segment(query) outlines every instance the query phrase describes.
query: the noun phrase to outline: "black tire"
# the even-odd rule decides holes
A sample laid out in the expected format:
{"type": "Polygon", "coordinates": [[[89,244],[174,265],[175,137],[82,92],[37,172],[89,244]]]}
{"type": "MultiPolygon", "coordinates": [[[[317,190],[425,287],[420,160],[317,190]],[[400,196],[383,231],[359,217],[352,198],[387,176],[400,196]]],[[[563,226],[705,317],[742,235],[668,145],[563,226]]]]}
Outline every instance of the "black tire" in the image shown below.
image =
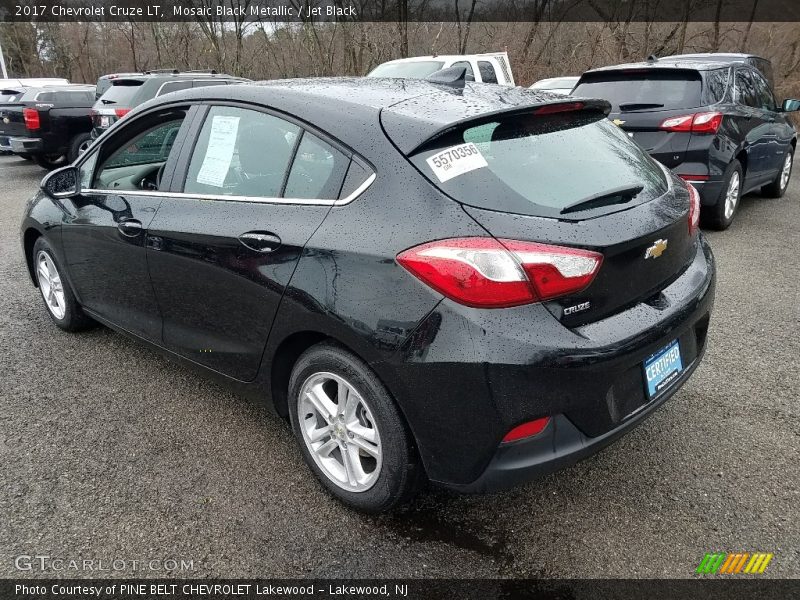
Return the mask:
{"type": "Polygon", "coordinates": [[[67,156],[66,154],[60,155],[50,155],[38,154],[33,156],[33,160],[41,167],[49,171],[64,166],[68,164],[67,156]]]}
{"type": "Polygon", "coordinates": [[[779,198],[783,197],[788,187],[793,167],[793,158],[794,148],[790,148],[789,152],[786,159],[789,163],[788,169],[789,169],[788,177],[784,184],[783,179],[783,173],[785,166],[781,168],[776,177],[771,183],[762,187],[761,190],[762,195],[769,198],[779,198]]]}
{"type": "Polygon", "coordinates": [[[68,163],[74,162],[91,143],[92,141],[90,133],[86,133],[78,134],[71,140],[67,156],[68,163]]]}
{"type": "Polygon", "coordinates": [[[33,160],[33,156],[29,154],[25,153],[21,153],[16,155],[25,160],[31,161],[33,160]]]}
{"type": "Polygon", "coordinates": [[[73,332],[83,330],[91,327],[97,323],[85,314],[78,303],[70,286],[64,275],[64,271],[48,243],[44,238],[40,237],[36,241],[33,249],[32,262],[36,279],[46,310],[55,324],[63,330],[73,332]],[[63,294],[63,315],[58,315],[50,305],[45,297],[45,290],[42,283],[42,276],[40,272],[40,261],[43,255],[49,258],[50,264],[54,267],[59,278],[63,294]]]}
{"type": "Polygon", "coordinates": [[[741,202],[741,194],[743,179],[743,174],[741,166],[738,160],[734,159],[729,165],[725,173],[723,180],[723,184],[716,202],[714,205],[709,205],[701,207],[701,223],[703,227],[718,230],[725,230],[731,225],[741,202]],[[733,211],[728,215],[726,215],[726,201],[729,191],[734,181],[738,182],[738,189],[733,207],[733,211]]]}
{"type": "MultiPolygon", "coordinates": [[[[412,436],[393,399],[373,371],[358,358],[334,343],[323,342],[307,350],[298,360],[293,369],[289,384],[288,406],[291,424],[305,461],[329,493],[350,507],[363,512],[378,513],[387,511],[410,500],[418,490],[423,477],[412,436]],[[313,377],[324,373],[338,376],[347,381],[368,406],[369,425],[377,430],[380,440],[381,457],[382,463],[369,490],[353,491],[345,489],[316,464],[301,429],[311,416],[308,412],[302,426],[298,413],[301,408],[300,393],[304,385],[313,377]]],[[[348,430],[339,441],[329,434],[326,441],[334,444],[334,450],[327,455],[332,456],[338,451],[339,460],[343,463],[342,446],[347,447],[347,436],[354,437],[348,430]]],[[[362,454],[365,460],[369,460],[368,454],[362,454]]],[[[355,448],[356,453],[362,452],[355,448]]]]}

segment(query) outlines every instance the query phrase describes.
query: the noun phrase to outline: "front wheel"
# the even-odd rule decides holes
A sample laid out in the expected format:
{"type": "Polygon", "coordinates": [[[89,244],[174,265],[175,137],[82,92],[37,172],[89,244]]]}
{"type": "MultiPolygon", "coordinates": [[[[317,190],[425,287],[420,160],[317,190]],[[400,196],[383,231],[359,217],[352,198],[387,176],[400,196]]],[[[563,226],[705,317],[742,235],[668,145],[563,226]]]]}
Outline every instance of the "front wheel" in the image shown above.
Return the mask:
{"type": "Polygon", "coordinates": [[[732,223],[741,199],[742,182],[743,174],[739,161],[734,159],[727,168],[720,193],[715,204],[701,208],[701,220],[704,227],[719,230],[726,230],[732,223]]]}
{"type": "Polygon", "coordinates": [[[60,328],[66,331],[78,331],[92,326],[95,322],[83,312],[69,284],[63,276],[63,272],[50,246],[41,236],[36,240],[33,250],[33,262],[36,279],[43,301],[53,322],[60,328]]]}
{"type": "Polygon", "coordinates": [[[307,350],[298,360],[292,372],[289,387],[289,410],[292,427],[305,461],[328,491],[351,508],[370,513],[384,512],[410,499],[418,489],[421,473],[412,437],[391,396],[371,369],[354,355],[332,343],[321,343],[307,350]]]}
{"type": "Polygon", "coordinates": [[[790,149],[787,153],[780,171],[771,183],[761,188],[762,194],[769,198],[779,198],[783,196],[788,188],[793,166],[793,155],[794,149],[790,149]]]}

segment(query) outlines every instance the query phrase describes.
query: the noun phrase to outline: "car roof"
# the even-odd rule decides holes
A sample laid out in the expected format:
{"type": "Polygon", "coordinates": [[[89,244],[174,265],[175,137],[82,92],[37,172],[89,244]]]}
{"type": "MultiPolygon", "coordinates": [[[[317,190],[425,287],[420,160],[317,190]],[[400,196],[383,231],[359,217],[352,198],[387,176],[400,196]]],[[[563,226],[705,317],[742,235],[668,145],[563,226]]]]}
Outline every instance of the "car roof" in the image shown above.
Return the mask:
{"type": "Polygon", "coordinates": [[[636,69],[678,69],[704,71],[720,69],[732,64],[741,63],[750,58],[760,58],[755,55],[731,53],[712,53],[707,54],[693,54],[669,56],[652,60],[599,67],[587,71],[583,74],[610,71],[636,69]]]}
{"type": "MultiPolygon", "coordinates": [[[[409,153],[427,140],[464,121],[549,104],[565,102],[563,97],[518,87],[514,88],[480,83],[466,83],[463,89],[416,79],[358,77],[274,80],[221,87],[194,88],[170,94],[167,102],[211,100],[239,101],[263,105],[299,118],[343,141],[358,151],[356,144],[374,145],[376,125],[380,122],[389,136],[402,152],[409,153]]],[[[605,100],[580,99],[586,104],[607,111],[609,106],[605,100]]],[[[142,105],[138,110],[145,110],[162,102],[156,99],[142,105]]]]}
{"type": "Polygon", "coordinates": [[[129,79],[144,80],[161,78],[166,79],[235,79],[245,81],[247,79],[223,73],[203,72],[151,72],[123,74],[113,79],[129,79]]]}
{"type": "Polygon", "coordinates": [[[95,85],[91,84],[66,84],[62,85],[35,86],[27,87],[23,90],[27,93],[73,91],[92,91],[95,89],[95,85]]]}
{"type": "Polygon", "coordinates": [[[495,53],[483,53],[475,54],[453,55],[428,55],[411,57],[396,59],[385,62],[381,64],[388,64],[409,63],[425,61],[440,61],[444,62],[457,61],[473,58],[491,58],[503,54],[502,52],[497,52],[495,53]]]}

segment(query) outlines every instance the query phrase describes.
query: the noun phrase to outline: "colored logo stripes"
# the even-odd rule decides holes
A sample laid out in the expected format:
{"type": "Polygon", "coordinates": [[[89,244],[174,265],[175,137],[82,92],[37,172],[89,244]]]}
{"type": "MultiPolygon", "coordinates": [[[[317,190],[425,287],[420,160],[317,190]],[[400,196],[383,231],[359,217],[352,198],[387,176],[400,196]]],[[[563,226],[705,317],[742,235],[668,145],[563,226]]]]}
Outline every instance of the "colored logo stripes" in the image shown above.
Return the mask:
{"type": "Polygon", "coordinates": [[[706,553],[703,559],[697,568],[695,573],[702,574],[732,574],[747,573],[752,574],[763,573],[774,556],[772,553],[728,553],[718,552],[716,553],[706,553]]]}

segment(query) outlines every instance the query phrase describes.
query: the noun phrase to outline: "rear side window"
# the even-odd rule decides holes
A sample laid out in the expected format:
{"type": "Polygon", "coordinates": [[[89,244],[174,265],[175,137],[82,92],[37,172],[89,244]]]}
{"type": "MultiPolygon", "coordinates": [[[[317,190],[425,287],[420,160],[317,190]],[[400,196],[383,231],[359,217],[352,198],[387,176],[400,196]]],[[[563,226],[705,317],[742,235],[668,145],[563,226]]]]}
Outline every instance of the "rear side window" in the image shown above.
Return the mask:
{"type": "Polygon", "coordinates": [[[287,173],[302,130],[296,125],[274,116],[253,110],[222,106],[213,106],[207,116],[195,147],[189,167],[184,189],[186,193],[259,197],[271,198],[280,197],[287,173]]]}
{"type": "Polygon", "coordinates": [[[192,82],[192,87],[196,88],[213,86],[226,85],[226,81],[222,80],[196,80],[192,82]]]}
{"type": "Polygon", "coordinates": [[[490,62],[486,61],[479,61],[478,66],[482,81],[488,83],[498,83],[497,75],[493,66],[490,62]]]}
{"type": "MultiPolygon", "coordinates": [[[[622,189],[638,189],[635,193],[629,192],[631,202],[640,203],[664,194],[668,188],[663,171],[647,153],[598,112],[581,111],[547,116],[517,116],[464,129],[440,140],[436,144],[411,157],[412,162],[439,188],[453,198],[472,206],[513,213],[560,218],[586,218],[587,210],[562,212],[580,202],[622,189]]],[[[599,208],[595,214],[604,214],[620,208],[599,208]]]]}
{"type": "Polygon", "coordinates": [[[650,110],[662,109],[666,110],[695,108],[701,105],[701,77],[697,71],[654,69],[652,70],[616,71],[594,73],[584,76],[572,93],[573,96],[579,96],[605,99],[611,103],[613,111],[650,110]]]}
{"type": "Polygon", "coordinates": [[[169,81],[171,82],[164,83],[159,90],[157,95],[160,96],[169,93],[182,90],[192,88],[192,81],[169,81]]]}
{"type": "Polygon", "coordinates": [[[295,156],[287,182],[284,196],[288,198],[307,199],[338,199],[349,161],[345,155],[322,140],[312,134],[304,132],[295,156]]]}
{"type": "Polygon", "coordinates": [[[725,99],[727,91],[729,78],[729,68],[709,71],[706,76],[706,86],[708,98],[708,104],[715,104],[725,99]]]}

